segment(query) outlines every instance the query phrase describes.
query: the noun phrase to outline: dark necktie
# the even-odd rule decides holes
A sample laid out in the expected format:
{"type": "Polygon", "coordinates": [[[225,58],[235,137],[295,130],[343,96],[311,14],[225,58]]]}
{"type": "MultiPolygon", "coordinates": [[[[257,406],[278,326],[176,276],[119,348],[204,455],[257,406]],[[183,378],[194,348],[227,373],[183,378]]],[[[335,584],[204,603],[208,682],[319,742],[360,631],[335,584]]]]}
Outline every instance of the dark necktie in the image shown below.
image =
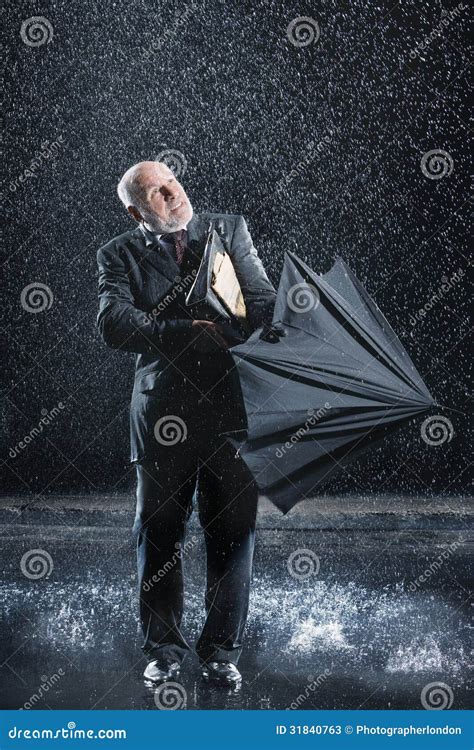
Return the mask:
{"type": "Polygon", "coordinates": [[[173,242],[175,249],[175,255],[177,264],[181,266],[186,248],[185,239],[185,230],[180,230],[177,232],[168,235],[173,242]]]}

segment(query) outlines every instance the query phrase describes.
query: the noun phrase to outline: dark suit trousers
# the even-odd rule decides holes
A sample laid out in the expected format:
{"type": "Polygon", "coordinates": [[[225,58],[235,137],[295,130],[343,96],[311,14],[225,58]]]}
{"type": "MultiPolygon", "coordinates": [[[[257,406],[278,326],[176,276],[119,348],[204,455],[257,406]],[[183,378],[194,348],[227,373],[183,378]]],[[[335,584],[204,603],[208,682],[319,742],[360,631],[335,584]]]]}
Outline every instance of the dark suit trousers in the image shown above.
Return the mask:
{"type": "Polygon", "coordinates": [[[177,430],[166,445],[157,443],[156,456],[137,465],[137,508],[134,529],[137,534],[137,554],[141,621],[144,635],[143,652],[165,664],[182,660],[190,648],[181,631],[183,608],[183,575],[181,549],[191,543],[186,538],[186,524],[192,512],[192,499],[196,489],[199,518],[205,539],[207,570],[205,604],[206,619],[195,648],[201,662],[223,660],[237,663],[241,652],[243,635],[248,609],[257,509],[257,488],[244,462],[220,433],[233,404],[220,385],[213,389],[211,401],[201,397],[207,385],[202,382],[188,389],[182,380],[182,389],[169,414],[180,419],[177,430]]]}

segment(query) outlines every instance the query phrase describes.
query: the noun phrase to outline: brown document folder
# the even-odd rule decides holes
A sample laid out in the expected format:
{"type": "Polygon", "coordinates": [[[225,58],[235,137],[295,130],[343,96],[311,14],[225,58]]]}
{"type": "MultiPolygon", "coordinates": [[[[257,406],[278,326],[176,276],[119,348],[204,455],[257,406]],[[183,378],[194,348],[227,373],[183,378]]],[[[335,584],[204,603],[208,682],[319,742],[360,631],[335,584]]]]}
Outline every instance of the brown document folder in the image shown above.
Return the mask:
{"type": "Polygon", "coordinates": [[[246,321],[246,308],[241,288],[230,256],[226,251],[218,234],[211,224],[201,263],[195,280],[186,298],[187,305],[197,305],[204,309],[211,310],[227,320],[234,318],[245,327],[246,321]]]}
{"type": "Polygon", "coordinates": [[[246,319],[246,308],[242,292],[230,256],[225,252],[216,252],[212,269],[211,284],[212,289],[223,304],[232,315],[239,319],[246,319]]]}

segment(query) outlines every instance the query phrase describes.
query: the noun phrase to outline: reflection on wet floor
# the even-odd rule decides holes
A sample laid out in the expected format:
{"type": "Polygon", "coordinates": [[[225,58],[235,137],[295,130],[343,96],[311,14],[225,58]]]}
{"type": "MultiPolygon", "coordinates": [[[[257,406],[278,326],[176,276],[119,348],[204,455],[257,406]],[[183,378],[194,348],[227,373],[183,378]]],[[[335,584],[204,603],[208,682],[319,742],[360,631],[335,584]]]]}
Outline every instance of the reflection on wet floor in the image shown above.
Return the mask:
{"type": "MultiPolygon", "coordinates": [[[[2,628],[1,704],[2,708],[207,709],[423,708],[422,691],[432,683],[443,683],[447,703],[454,708],[467,708],[466,666],[468,662],[468,550],[462,532],[354,530],[259,530],[245,649],[239,664],[244,680],[238,690],[211,687],[202,682],[194,653],[186,659],[180,680],[159,690],[143,683],[142,674],[146,662],[140,651],[140,632],[137,618],[134,552],[127,528],[79,529],[75,539],[61,527],[16,527],[11,527],[3,545],[5,580],[0,594],[6,603],[2,628]],[[38,578],[26,577],[20,566],[26,552],[37,548],[48,552],[49,574],[38,578]]],[[[186,557],[186,609],[184,629],[190,643],[195,643],[203,617],[204,550],[202,543],[191,546],[186,557]]]]}

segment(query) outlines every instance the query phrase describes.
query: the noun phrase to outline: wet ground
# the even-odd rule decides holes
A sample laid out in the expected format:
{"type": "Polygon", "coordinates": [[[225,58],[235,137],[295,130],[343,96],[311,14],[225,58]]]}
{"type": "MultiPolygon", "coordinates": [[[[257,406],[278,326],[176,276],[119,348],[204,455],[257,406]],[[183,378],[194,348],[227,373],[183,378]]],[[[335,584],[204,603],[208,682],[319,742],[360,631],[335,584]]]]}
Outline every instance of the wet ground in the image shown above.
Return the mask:
{"type": "MultiPolygon", "coordinates": [[[[181,684],[158,694],[142,682],[145,660],[140,651],[140,635],[137,617],[134,554],[129,528],[133,508],[129,500],[75,499],[22,509],[23,500],[5,501],[0,509],[4,577],[0,591],[2,601],[0,697],[1,708],[157,709],[174,702],[191,709],[252,709],[421,708],[437,701],[458,709],[468,707],[469,620],[469,515],[466,502],[447,499],[418,502],[397,498],[334,498],[316,508],[305,506],[284,518],[264,504],[260,518],[246,644],[239,666],[245,679],[239,692],[231,692],[202,685],[194,655],[185,662],[181,684]]],[[[197,537],[185,556],[187,582],[185,632],[193,644],[203,620],[203,542],[193,516],[187,538],[197,537]]]]}

